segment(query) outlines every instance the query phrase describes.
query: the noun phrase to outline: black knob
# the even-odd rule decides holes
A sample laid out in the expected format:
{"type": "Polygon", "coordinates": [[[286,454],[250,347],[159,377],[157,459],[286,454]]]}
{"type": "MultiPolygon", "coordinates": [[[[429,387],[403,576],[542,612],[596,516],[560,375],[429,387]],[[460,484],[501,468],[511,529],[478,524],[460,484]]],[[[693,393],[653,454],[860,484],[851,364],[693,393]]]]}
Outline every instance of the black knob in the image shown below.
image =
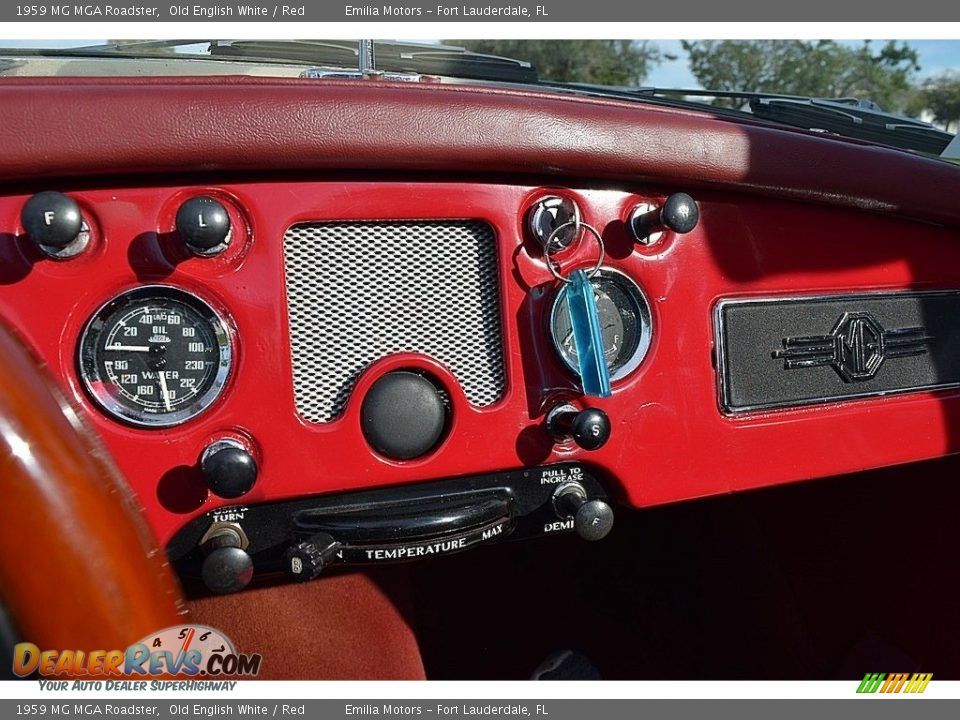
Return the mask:
{"type": "Polygon", "coordinates": [[[340,545],[327,533],[318,533],[307,540],[299,542],[288,549],[285,555],[286,570],[293,579],[303,582],[316,578],[329,563],[331,558],[340,545]]]}
{"type": "Polygon", "coordinates": [[[405,460],[422,456],[435,447],[441,438],[447,423],[447,406],[439,388],[423,375],[409,371],[395,371],[387,374],[376,381],[365,396],[361,410],[361,429],[368,443],[379,453],[392,459],[405,460]]]}
{"type": "Polygon", "coordinates": [[[680,234],[688,233],[695,228],[699,220],[699,208],[691,196],[685,193],[676,193],[669,196],[661,207],[641,212],[635,210],[630,219],[630,226],[637,242],[645,243],[652,234],[668,229],[680,234]]]}
{"type": "Polygon", "coordinates": [[[575,530],[582,539],[589,541],[597,541],[607,536],[613,527],[614,517],[611,507],[605,502],[598,499],[588,500],[584,489],[578,482],[559,487],[554,498],[555,507],[559,516],[563,519],[573,518],[575,530]]]}
{"type": "Polygon", "coordinates": [[[254,569],[251,557],[245,550],[246,540],[242,530],[236,524],[225,524],[214,528],[203,541],[202,550],[207,554],[201,567],[201,578],[206,587],[214,593],[223,594],[234,593],[246,587],[253,577],[254,569]]]}
{"type": "Polygon", "coordinates": [[[219,594],[227,594],[240,591],[248,585],[253,576],[254,570],[252,560],[249,554],[239,547],[221,547],[212,551],[205,559],[201,568],[201,577],[204,584],[210,591],[219,594]]]}
{"type": "Polygon", "coordinates": [[[196,196],[184,202],[180,207],[176,215],[176,229],[190,251],[201,256],[213,256],[226,249],[230,235],[231,224],[228,212],[222,203],[209,196],[196,196]]]}
{"type": "Polygon", "coordinates": [[[201,469],[205,482],[213,493],[224,498],[237,498],[247,493],[254,485],[258,476],[258,468],[255,458],[238,442],[231,440],[221,440],[212,444],[205,449],[201,457],[201,469]]]}
{"type": "Polygon", "coordinates": [[[78,239],[82,228],[82,217],[80,208],[76,201],[63,193],[52,191],[43,191],[32,196],[24,205],[21,211],[21,222],[28,236],[45,252],[62,250],[78,239]]]}
{"type": "Polygon", "coordinates": [[[596,450],[602,447],[608,441],[611,431],[611,427],[609,419],[605,412],[596,408],[588,408],[578,411],[573,405],[563,405],[548,414],[547,421],[548,430],[555,440],[562,441],[571,436],[578,446],[585,450],[596,450]]]}

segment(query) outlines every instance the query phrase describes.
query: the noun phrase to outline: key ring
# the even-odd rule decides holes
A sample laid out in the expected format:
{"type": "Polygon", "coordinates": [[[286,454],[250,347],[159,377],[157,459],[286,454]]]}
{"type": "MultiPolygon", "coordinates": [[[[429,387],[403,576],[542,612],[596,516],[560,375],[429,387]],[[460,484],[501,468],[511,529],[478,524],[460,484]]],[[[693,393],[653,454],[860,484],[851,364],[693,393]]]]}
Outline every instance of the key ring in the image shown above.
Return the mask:
{"type": "Polygon", "coordinates": [[[544,257],[548,268],[552,275],[559,281],[566,283],[572,282],[569,279],[561,275],[559,264],[551,258],[551,253],[550,246],[556,235],[565,228],[572,225],[578,226],[581,230],[586,228],[595,238],[599,248],[599,255],[596,263],[592,269],[587,273],[588,278],[595,276],[602,266],[605,258],[605,250],[603,241],[599,232],[590,224],[576,220],[571,220],[556,227],[545,240],[544,245],[544,257]]]}

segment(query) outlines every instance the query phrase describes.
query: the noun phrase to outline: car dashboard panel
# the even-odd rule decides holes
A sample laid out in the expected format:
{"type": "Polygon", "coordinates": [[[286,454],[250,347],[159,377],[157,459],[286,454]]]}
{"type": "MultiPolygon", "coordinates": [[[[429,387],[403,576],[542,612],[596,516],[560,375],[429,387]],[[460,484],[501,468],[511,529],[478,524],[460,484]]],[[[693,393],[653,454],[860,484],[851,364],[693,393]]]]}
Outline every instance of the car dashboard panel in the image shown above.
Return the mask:
{"type": "MultiPolygon", "coordinates": [[[[330,564],[388,561],[454,552],[485,541],[574,531],[591,540],[607,532],[617,503],[644,507],[940,456],[958,450],[951,426],[960,411],[957,316],[960,287],[955,229],[905,216],[921,213],[871,200],[792,198],[790,187],[751,192],[748,182],[704,183],[682,178],[560,177],[543,167],[525,175],[350,169],[284,172],[264,166],[170,181],[148,177],[32,179],[29,191],[9,185],[0,200],[0,313],[33,350],[104,443],[141,502],[148,522],[181,571],[217,593],[241,589],[252,573],[285,571],[306,580],[330,564]],[[608,398],[583,395],[571,325],[560,296],[575,268],[591,274],[612,390],[608,398]],[[584,230],[546,256],[533,217],[546,201],[574,207],[584,230]],[[662,224],[638,237],[636,217],[688,192],[699,218],[685,233],[662,224]],[[37,244],[45,222],[60,222],[64,194],[79,209],[83,247],[37,244]],[[28,233],[30,202],[40,225],[28,233]]],[[[952,210],[935,210],[926,219],[942,221],[952,210]]],[[[551,241],[564,234],[555,215],[551,241]]]]}

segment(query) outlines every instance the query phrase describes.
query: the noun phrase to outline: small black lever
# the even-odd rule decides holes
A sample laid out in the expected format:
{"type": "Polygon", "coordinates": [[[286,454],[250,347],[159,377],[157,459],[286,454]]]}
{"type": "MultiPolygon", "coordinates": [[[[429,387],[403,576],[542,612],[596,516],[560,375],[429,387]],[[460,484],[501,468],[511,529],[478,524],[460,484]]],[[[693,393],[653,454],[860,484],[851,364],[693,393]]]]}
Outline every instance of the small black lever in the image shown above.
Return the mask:
{"type": "Polygon", "coordinates": [[[681,192],[670,195],[661,206],[648,210],[641,210],[642,206],[638,206],[630,216],[629,225],[636,241],[642,244],[649,244],[651,236],[655,233],[668,229],[680,234],[690,233],[697,225],[699,220],[699,209],[696,203],[690,195],[681,192]]]}
{"type": "Polygon", "coordinates": [[[547,416],[547,430],[556,441],[562,441],[568,438],[572,438],[578,446],[585,450],[596,450],[604,446],[610,437],[611,427],[609,419],[605,412],[596,408],[587,408],[580,411],[572,405],[566,404],[553,409],[547,416]]]}
{"type": "Polygon", "coordinates": [[[285,555],[286,568],[289,575],[294,579],[301,582],[311,580],[319,576],[323,569],[329,564],[340,545],[333,537],[326,533],[318,533],[305,540],[297,543],[289,548],[285,555]]]}

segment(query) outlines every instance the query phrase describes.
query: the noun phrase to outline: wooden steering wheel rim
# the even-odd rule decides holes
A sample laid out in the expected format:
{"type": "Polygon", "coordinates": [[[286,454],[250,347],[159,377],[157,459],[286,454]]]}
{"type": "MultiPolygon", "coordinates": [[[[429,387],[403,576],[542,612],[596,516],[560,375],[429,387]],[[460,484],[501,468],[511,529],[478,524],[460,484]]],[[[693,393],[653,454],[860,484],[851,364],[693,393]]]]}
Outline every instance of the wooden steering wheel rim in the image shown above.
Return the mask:
{"type": "Polygon", "coordinates": [[[135,498],[104,449],[60,393],[42,367],[11,332],[0,325],[0,486],[3,492],[0,504],[0,595],[21,641],[30,642],[42,649],[102,650],[121,649],[158,630],[182,622],[183,600],[165,554],[146,525],[135,498]]]}

